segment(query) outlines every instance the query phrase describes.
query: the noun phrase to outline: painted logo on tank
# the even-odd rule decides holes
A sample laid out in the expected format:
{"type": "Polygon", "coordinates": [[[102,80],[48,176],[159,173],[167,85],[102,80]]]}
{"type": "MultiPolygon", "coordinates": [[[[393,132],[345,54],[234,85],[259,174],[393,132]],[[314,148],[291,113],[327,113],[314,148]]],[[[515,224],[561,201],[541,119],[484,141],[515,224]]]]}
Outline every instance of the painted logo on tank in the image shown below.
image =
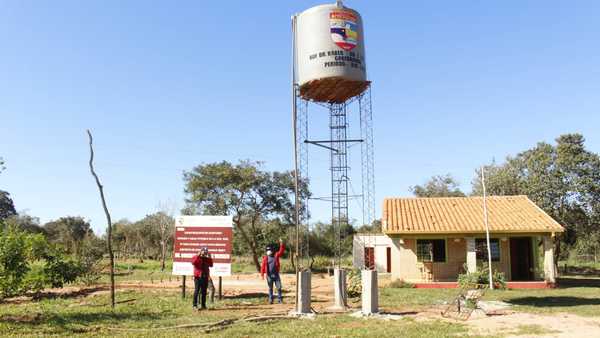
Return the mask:
{"type": "Polygon", "coordinates": [[[353,12],[342,10],[333,10],[330,14],[330,30],[332,39],[336,45],[345,50],[349,51],[356,47],[358,43],[358,33],[357,16],[353,12]]]}

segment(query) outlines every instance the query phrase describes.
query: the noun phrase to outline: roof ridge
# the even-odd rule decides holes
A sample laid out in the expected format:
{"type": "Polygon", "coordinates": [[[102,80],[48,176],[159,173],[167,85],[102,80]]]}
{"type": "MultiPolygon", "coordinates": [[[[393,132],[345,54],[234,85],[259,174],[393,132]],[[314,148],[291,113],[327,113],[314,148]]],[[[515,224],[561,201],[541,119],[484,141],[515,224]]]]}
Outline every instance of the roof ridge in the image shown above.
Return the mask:
{"type": "MultiPolygon", "coordinates": [[[[460,197],[456,196],[445,196],[443,197],[384,197],[384,201],[387,200],[409,200],[430,199],[479,199],[483,196],[464,196],[460,197]]],[[[489,195],[485,198],[498,198],[502,199],[509,198],[525,198],[529,199],[527,195],[489,195]]]]}

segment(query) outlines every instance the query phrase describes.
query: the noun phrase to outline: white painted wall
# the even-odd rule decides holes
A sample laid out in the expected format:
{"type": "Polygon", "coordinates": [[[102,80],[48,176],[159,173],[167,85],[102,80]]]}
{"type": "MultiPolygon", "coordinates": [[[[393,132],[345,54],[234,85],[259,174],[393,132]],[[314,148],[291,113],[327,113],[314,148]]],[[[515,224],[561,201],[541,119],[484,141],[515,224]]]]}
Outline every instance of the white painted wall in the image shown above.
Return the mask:
{"type": "Polygon", "coordinates": [[[357,268],[362,268],[364,265],[364,247],[373,247],[375,254],[375,263],[376,269],[379,273],[383,273],[387,272],[387,248],[392,247],[392,272],[394,269],[394,263],[393,259],[394,253],[394,249],[392,239],[386,235],[382,234],[355,234],[353,240],[353,266],[357,268]]]}

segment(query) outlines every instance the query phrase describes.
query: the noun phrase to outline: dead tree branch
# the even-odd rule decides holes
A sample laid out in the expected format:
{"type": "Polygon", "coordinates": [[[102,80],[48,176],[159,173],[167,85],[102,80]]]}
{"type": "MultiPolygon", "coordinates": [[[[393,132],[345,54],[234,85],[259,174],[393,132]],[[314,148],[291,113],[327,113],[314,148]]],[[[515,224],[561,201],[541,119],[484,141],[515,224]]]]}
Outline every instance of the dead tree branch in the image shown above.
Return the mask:
{"type": "Polygon", "coordinates": [[[93,142],[93,138],[91,133],[88,128],[87,132],[89,140],[90,157],[89,162],[90,171],[92,175],[95,179],[100,195],[102,204],[107,221],[107,247],[109,255],[110,263],[110,280],[111,308],[115,308],[115,292],[114,269],[114,256],[112,248],[112,226],[111,217],[108,209],[106,203],[104,194],[103,187],[94,169],[93,162],[94,157],[93,142]]]}

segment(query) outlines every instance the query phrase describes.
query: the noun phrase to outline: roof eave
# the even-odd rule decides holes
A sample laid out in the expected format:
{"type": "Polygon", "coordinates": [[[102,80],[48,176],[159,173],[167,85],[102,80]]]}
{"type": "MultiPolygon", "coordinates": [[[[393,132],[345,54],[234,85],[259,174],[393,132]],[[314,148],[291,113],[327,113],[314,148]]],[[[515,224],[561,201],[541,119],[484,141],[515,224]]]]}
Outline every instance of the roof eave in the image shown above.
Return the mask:
{"type": "MultiPolygon", "coordinates": [[[[452,234],[485,234],[485,230],[459,230],[437,231],[406,231],[408,230],[400,231],[396,230],[388,231],[384,230],[383,233],[387,235],[429,235],[452,234]]],[[[560,233],[564,232],[564,229],[546,229],[542,230],[526,229],[521,230],[490,230],[490,234],[503,234],[518,233],[522,234],[524,233],[539,234],[556,233],[560,233]]]]}

